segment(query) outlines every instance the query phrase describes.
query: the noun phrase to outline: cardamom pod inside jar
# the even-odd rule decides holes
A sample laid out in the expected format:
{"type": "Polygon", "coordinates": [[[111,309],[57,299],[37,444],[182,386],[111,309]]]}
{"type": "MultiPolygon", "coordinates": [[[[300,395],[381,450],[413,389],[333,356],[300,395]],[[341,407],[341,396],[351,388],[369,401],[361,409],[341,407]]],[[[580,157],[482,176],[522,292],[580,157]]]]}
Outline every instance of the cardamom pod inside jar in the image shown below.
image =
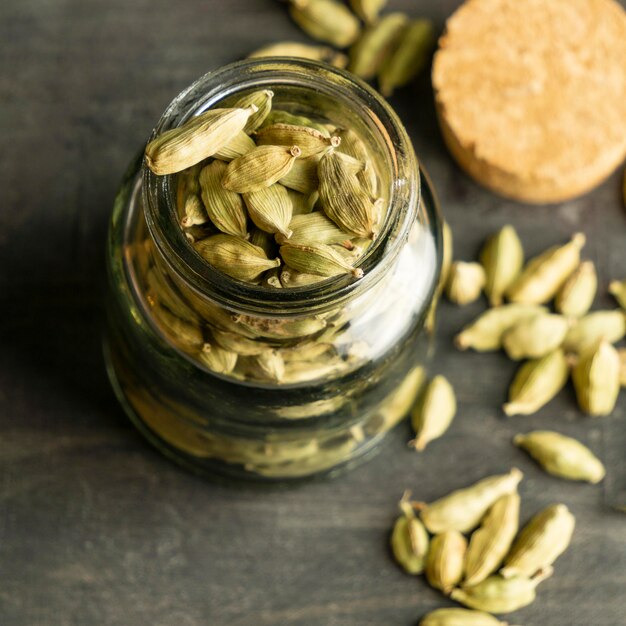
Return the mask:
{"type": "Polygon", "coordinates": [[[299,479],[333,471],[366,456],[407,413],[422,383],[429,342],[423,323],[434,297],[441,261],[441,224],[433,192],[418,163],[405,129],[389,106],[374,90],[345,72],[311,61],[275,58],[239,62],[202,77],[174,100],[158,123],[146,151],[131,166],[116,199],[108,243],[108,325],[105,348],[108,372],[119,399],[135,425],[164,453],[189,468],[214,476],[269,481],[299,479]]]}

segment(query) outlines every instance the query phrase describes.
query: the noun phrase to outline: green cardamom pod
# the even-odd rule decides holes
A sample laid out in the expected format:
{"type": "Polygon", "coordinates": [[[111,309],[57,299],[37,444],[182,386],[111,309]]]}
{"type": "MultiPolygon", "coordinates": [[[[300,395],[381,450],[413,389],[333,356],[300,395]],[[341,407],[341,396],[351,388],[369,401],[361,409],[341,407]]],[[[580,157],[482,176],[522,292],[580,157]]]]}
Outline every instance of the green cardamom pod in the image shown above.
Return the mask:
{"type": "Polygon", "coordinates": [[[532,318],[543,313],[547,313],[547,309],[536,305],[514,304],[509,304],[489,309],[471,324],[464,328],[455,338],[455,346],[461,350],[472,349],[479,352],[499,350],[502,346],[502,340],[505,333],[522,320],[532,318]]]}
{"type": "Polygon", "coordinates": [[[213,372],[223,374],[228,374],[233,371],[237,363],[238,354],[225,350],[216,345],[205,343],[202,348],[199,354],[200,361],[213,372]]]}
{"type": "Polygon", "coordinates": [[[575,527],[575,518],[564,504],[556,504],[548,507],[534,516],[521,531],[510,552],[500,573],[504,578],[525,577],[532,577],[538,572],[544,571],[552,565],[556,560],[568,547],[575,527]]]}
{"type": "Polygon", "coordinates": [[[407,84],[415,78],[427,65],[435,40],[433,24],[430,20],[420,19],[411,22],[403,31],[397,46],[393,53],[383,63],[378,75],[380,90],[383,96],[388,97],[392,95],[394,90],[407,84]]]}
{"type": "Polygon", "coordinates": [[[280,253],[285,263],[295,270],[308,274],[314,274],[322,276],[336,276],[342,274],[350,274],[357,279],[363,277],[363,270],[354,267],[349,263],[335,250],[330,246],[322,244],[299,245],[288,244],[280,246],[280,253]]]}
{"type": "Polygon", "coordinates": [[[475,586],[454,589],[450,595],[452,599],[468,607],[482,611],[501,614],[513,612],[530,604],[536,599],[536,588],[540,582],[544,580],[552,574],[552,570],[548,569],[533,578],[517,577],[506,579],[498,575],[491,576],[475,586]]]}
{"type": "Polygon", "coordinates": [[[286,188],[277,183],[257,191],[243,193],[243,198],[248,210],[249,215],[254,224],[260,229],[270,233],[279,233],[288,239],[292,233],[289,227],[292,216],[292,205],[286,188]]]}
{"type": "MultiPolygon", "coordinates": [[[[254,228],[250,231],[249,242],[263,249],[268,258],[275,258],[278,254],[278,247],[275,242],[273,234],[257,228],[254,228]]],[[[275,270],[268,270],[271,272],[275,270]]]]}
{"type": "Polygon", "coordinates": [[[513,360],[540,358],[560,347],[564,340],[570,326],[570,321],[561,315],[551,314],[540,314],[540,315],[520,321],[505,333],[502,340],[503,347],[509,357],[513,360]]]}
{"type": "Polygon", "coordinates": [[[243,237],[247,236],[247,215],[242,198],[237,194],[224,188],[221,182],[228,166],[221,161],[215,160],[200,171],[199,180],[202,200],[210,220],[220,231],[231,235],[243,237]]]}
{"type": "Polygon", "coordinates": [[[316,191],[308,195],[288,188],[288,194],[292,203],[292,212],[293,216],[310,214],[314,208],[319,196],[316,191]]]}
{"type": "Polygon", "coordinates": [[[377,196],[379,183],[377,174],[373,165],[373,161],[364,142],[360,138],[357,133],[350,129],[343,129],[338,131],[338,135],[341,139],[341,143],[338,152],[342,155],[352,157],[353,161],[352,163],[344,159],[345,165],[354,167],[354,173],[361,184],[372,197],[377,196]]]}
{"type": "Polygon", "coordinates": [[[485,285],[486,278],[484,269],[479,263],[453,262],[449,271],[449,275],[446,287],[446,294],[449,300],[458,305],[463,305],[471,303],[477,300],[480,296],[485,285]]]}
{"type": "Polygon", "coordinates": [[[436,376],[427,386],[412,411],[411,421],[417,437],[408,444],[420,451],[424,449],[428,443],[442,436],[448,429],[456,413],[456,399],[453,387],[444,376],[436,376]]]}
{"type": "Polygon", "coordinates": [[[284,288],[293,288],[306,286],[317,283],[325,279],[318,275],[300,272],[288,267],[285,267],[280,274],[280,281],[284,288]]]}
{"type": "Polygon", "coordinates": [[[171,313],[180,319],[196,326],[200,326],[201,320],[190,307],[182,298],[176,288],[158,266],[153,266],[147,270],[146,277],[146,281],[148,289],[147,294],[147,299],[151,305],[157,304],[162,305],[171,313]]]}
{"type": "Polygon", "coordinates": [[[377,422],[380,418],[380,423],[375,432],[383,432],[392,428],[404,418],[410,410],[417,398],[424,383],[425,377],[425,372],[423,366],[416,366],[408,373],[396,389],[385,398],[379,407],[378,414],[375,419],[377,422]]]}
{"type": "Polygon", "coordinates": [[[507,225],[487,240],[480,254],[480,260],[485,270],[486,276],[485,291],[492,306],[500,306],[503,302],[503,296],[521,273],[524,262],[524,251],[520,240],[514,227],[507,225]]]}
{"type": "Polygon", "coordinates": [[[154,139],[147,145],[145,153],[146,162],[151,171],[158,175],[174,174],[192,166],[213,155],[229,142],[236,134],[242,130],[251,114],[256,111],[254,106],[244,109],[233,108],[229,109],[213,109],[192,118],[182,126],[166,131],[154,139]]]}
{"type": "Polygon", "coordinates": [[[290,4],[289,9],[292,18],[309,36],[322,42],[329,43],[338,48],[344,48],[352,44],[358,37],[360,33],[360,22],[345,5],[335,0],[289,0],[290,4]]]}
{"type": "Polygon", "coordinates": [[[564,284],[556,295],[555,304],[556,310],[566,316],[579,318],[586,314],[592,306],[597,290],[597,275],[593,261],[584,261],[579,266],[564,284]]]}
{"type": "Polygon", "coordinates": [[[258,337],[266,340],[279,339],[293,339],[305,337],[319,332],[327,326],[326,320],[313,317],[308,317],[289,319],[260,317],[238,314],[231,317],[236,324],[238,332],[243,332],[247,334],[252,338],[258,337]]]}
{"type": "Polygon", "coordinates": [[[563,246],[556,246],[552,247],[540,255],[530,260],[520,275],[514,282],[507,291],[507,297],[512,302],[532,304],[542,304],[547,302],[555,296],[565,282],[577,268],[580,262],[580,252],[585,244],[586,238],[584,234],[578,233],[572,237],[570,242],[563,246]]]}
{"type": "Polygon", "coordinates": [[[467,547],[467,542],[465,538],[460,532],[451,530],[437,535],[432,539],[426,560],[425,570],[426,578],[432,587],[440,590],[447,595],[462,580],[465,555],[467,547]]]}
{"type": "Polygon", "coordinates": [[[288,239],[282,235],[276,235],[277,242],[281,244],[287,243],[305,245],[312,244],[345,244],[349,249],[354,247],[345,233],[338,228],[335,224],[321,212],[314,212],[306,215],[294,216],[290,222],[289,227],[292,231],[291,235],[288,239]]]}
{"type": "Polygon", "coordinates": [[[377,20],[381,11],[387,4],[388,0],[350,0],[350,6],[357,16],[367,23],[372,23],[377,20]]]}
{"type": "Polygon", "coordinates": [[[194,194],[189,194],[185,200],[184,211],[185,215],[181,221],[181,226],[184,228],[204,224],[210,220],[200,198],[194,194]]]}
{"type": "Polygon", "coordinates": [[[274,94],[271,90],[266,89],[253,92],[237,100],[234,106],[237,108],[246,108],[253,105],[258,109],[250,115],[243,130],[247,133],[251,133],[257,129],[264,121],[271,111],[274,94]]]}
{"type": "Polygon", "coordinates": [[[503,405],[503,409],[506,415],[510,416],[517,415],[529,415],[536,412],[556,396],[565,385],[569,376],[569,370],[566,358],[562,350],[558,349],[540,358],[529,361],[522,365],[516,374],[509,390],[509,402],[503,405]]]}
{"type": "Polygon", "coordinates": [[[453,234],[448,222],[444,220],[442,228],[442,261],[440,278],[439,283],[440,289],[443,289],[448,280],[453,261],[453,234]]]}
{"type": "Polygon", "coordinates": [[[429,548],[429,536],[421,521],[417,518],[408,503],[409,493],[405,493],[399,505],[402,513],[395,522],[390,541],[392,552],[397,563],[409,574],[416,575],[422,573],[429,548]]]}
{"type": "Polygon", "coordinates": [[[273,109],[261,126],[263,128],[277,124],[285,124],[295,126],[309,127],[318,131],[327,138],[332,137],[328,129],[325,125],[305,116],[297,115],[281,109],[273,109]]]}
{"type": "Polygon", "coordinates": [[[482,611],[460,608],[441,608],[429,613],[420,621],[419,626],[509,626],[504,622],[502,622],[493,616],[482,611]]]}
{"type": "Polygon", "coordinates": [[[601,461],[585,446],[577,440],[553,431],[533,431],[528,433],[516,435],[513,440],[515,445],[525,450],[548,472],[553,475],[570,480],[581,480],[593,483],[599,483],[605,476],[605,468],[601,461]]]}
{"type": "Polygon", "coordinates": [[[473,586],[481,582],[498,569],[509,551],[519,527],[520,496],[516,491],[502,496],[493,504],[483,519],[479,528],[471,536],[466,556],[464,586],[473,586]]]}
{"type": "Polygon", "coordinates": [[[328,217],[346,232],[360,237],[371,238],[375,236],[376,209],[372,200],[363,190],[355,175],[350,173],[343,159],[334,151],[329,151],[322,156],[318,168],[318,174],[320,183],[319,192],[324,211],[328,217]]]}
{"type": "Polygon", "coordinates": [[[609,293],[613,295],[622,309],[626,310],[626,281],[612,281],[609,286],[609,293]]]}
{"type": "Polygon", "coordinates": [[[197,348],[202,345],[203,341],[202,331],[199,325],[179,317],[157,303],[152,306],[151,310],[155,318],[172,342],[186,349],[192,349],[197,348]]]}
{"type": "Polygon", "coordinates": [[[257,340],[248,338],[233,332],[221,330],[214,327],[211,331],[214,341],[217,345],[227,351],[235,353],[242,356],[256,356],[262,353],[268,349],[268,344],[261,342],[257,340]]]}
{"type": "Polygon", "coordinates": [[[297,145],[301,151],[301,158],[307,158],[323,152],[330,147],[337,147],[341,142],[340,137],[336,136],[328,137],[314,128],[303,126],[299,126],[281,123],[277,123],[270,126],[266,126],[255,132],[255,137],[258,145],[287,146],[297,145]]]}
{"type": "Polygon", "coordinates": [[[626,334],[626,313],[618,310],[611,311],[594,311],[580,318],[568,332],[565,338],[563,346],[566,351],[581,354],[595,348],[600,341],[606,341],[610,343],[614,343],[622,339],[626,334]]]}
{"type": "Polygon", "coordinates": [[[256,146],[253,140],[245,132],[240,131],[224,146],[214,154],[214,157],[223,161],[229,162],[252,151],[256,146]]]}
{"type": "Polygon", "coordinates": [[[484,479],[467,488],[457,490],[430,504],[414,503],[415,507],[420,509],[420,516],[426,527],[432,533],[440,533],[450,530],[456,530],[460,532],[468,532],[475,528],[495,501],[502,496],[516,491],[517,486],[524,476],[518,468],[512,468],[510,472],[506,474],[492,476],[484,479]]]}
{"type": "Polygon", "coordinates": [[[235,236],[224,234],[218,234],[210,237],[195,244],[195,249],[208,263],[229,276],[244,281],[252,281],[265,271],[272,268],[280,266],[280,259],[271,260],[267,258],[263,249],[256,246],[247,241],[235,236]]]}
{"type": "Polygon", "coordinates": [[[622,387],[626,387],[626,348],[622,348],[618,350],[618,354],[620,362],[620,383],[622,387]]]}
{"type": "Polygon", "coordinates": [[[267,380],[273,382],[281,382],[285,374],[285,364],[280,354],[275,350],[265,350],[258,355],[251,358],[252,362],[252,366],[249,370],[249,374],[255,379],[267,380]]]}
{"type": "Polygon", "coordinates": [[[405,14],[397,12],[386,15],[379,21],[366,29],[350,50],[350,62],[348,70],[365,80],[370,80],[374,78],[380,69],[383,63],[393,51],[398,44],[399,39],[408,22],[408,18],[405,14]]]}
{"type": "Polygon", "coordinates": [[[303,58],[325,62],[339,68],[345,68],[348,63],[348,57],[344,54],[337,51],[330,47],[312,45],[288,41],[268,45],[256,50],[247,56],[250,58],[273,57],[294,57],[303,58]]]}
{"type": "Polygon", "coordinates": [[[300,158],[295,161],[290,171],[283,177],[279,181],[282,185],[294,191],[300,192],[310,198],[313,193],[317,191],[319,184],[317,169],[321,155],[314,155],[305,159],[300,158]]]}
{"type": "Polygon", "coordinates": [[[269,146],[259,146],[250,152],[231,161],[228,165],[222,181],[223,188],[238,193],[257,191],[272,185],[288,174],[297,158],[301,153],[300,149],[295,145],[290,148],[282,146],[269,146]]]}
{"type": "Polygon", "coordinates": [[[198,195],[200,191],[198,178],[202,165],[199,163],[178,173],[176,177],[176,181],[177,207],[180,215],[184,214],[184,206],[188,195],[198,195]]]}
{"type": "Polygon", "coordinates": [[[572,372],[572,378],[579,406],[582,411],[592,416],[605,416],[611,414],[616,404],[620,388],[620,360],[617,350],[608,342],[602,341],[595,349],[584,353],[579,359],[572,372]]]}

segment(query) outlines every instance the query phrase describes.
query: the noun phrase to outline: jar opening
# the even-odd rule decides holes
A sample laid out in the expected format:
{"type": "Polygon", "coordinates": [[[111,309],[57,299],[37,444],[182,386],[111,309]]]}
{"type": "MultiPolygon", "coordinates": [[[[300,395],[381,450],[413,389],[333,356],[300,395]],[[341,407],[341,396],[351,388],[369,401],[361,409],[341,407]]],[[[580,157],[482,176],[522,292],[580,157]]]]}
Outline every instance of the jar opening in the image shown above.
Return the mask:
{"type": "Polygon", "coordinates": [[[356,127],[379,154],[387,206],[387,214],[379,235],[358,263],[365,276],[358,281],[348,276],[333,277],[312,285],[283,289],[274,289],[238,281],[211,267],[195,251],[180,228],[175,204],[176,176],[157,176],[144,166],[143,171],[144,204],[147,224],[157,247],[172,271],[200,296],[244,313],[283,316],[322,311],[366,290],[381,280],[407,238],[420,206],[420,181],[419,168],[409,139],[399,119],[382,97],[366,84],[345,72],[313,61],[277,58],[242,61],[205,75],[174,99],[163,115],[153,133],[153,137],[212,107],[225,106],[234,98],[256,89],[271,89],[277,94],[282,106],[297,106],[303,115],[309,107],[312,113],[319,107],[334,107],[334,122],[356,127]]]}

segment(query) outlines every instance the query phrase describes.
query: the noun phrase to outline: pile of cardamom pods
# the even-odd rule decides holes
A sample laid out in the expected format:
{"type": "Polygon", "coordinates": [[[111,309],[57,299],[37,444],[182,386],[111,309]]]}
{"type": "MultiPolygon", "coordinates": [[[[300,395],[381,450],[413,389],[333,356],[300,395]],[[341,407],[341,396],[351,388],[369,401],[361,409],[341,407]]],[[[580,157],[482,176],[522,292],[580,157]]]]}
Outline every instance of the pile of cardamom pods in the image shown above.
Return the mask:
{"type": "Polygon", "coordinates": [[[408,84],[426,67],[435,42],[433,23],[425,19],[412,19],[404,13],[396,12],[380,15],[388,0],[350,0],[349,7],[339,0],[286,0],[289,5],[289,12],[294,21],[311,37],[335,47],[310,45],[294,42],[282,42],[271,44],[251,53],[249,57],[285,56],[306,58],[326,62],[348,70],[365,81],[377,78],[380,91],[386,97],[392,96],[394,90],[408,84]],[[336,49],[350,48],[347,55],[336,49]]]}
{"type": "Polygon", "coordinates": [[[535,600],[537,585],[553,573],[553,564],[569,545],[575,526],[575,518],[564,504],[554,504],[534,515],[518,534],[520,499],[517,488],[523,477],[521,470],[514,468],[507,474],[488,477],[469,487],[457,490],[429,504],[410,501],[410,493],[405,493],[399,504],[401,512],[394,525],[390,542],[394,558],[406,573],[413,575],[425,573],[428,584],[468,608],[445,608],[432,611],[421,620],[420,626],[506,626],[490,614],[508,614],[530,604],[535,600]]]}

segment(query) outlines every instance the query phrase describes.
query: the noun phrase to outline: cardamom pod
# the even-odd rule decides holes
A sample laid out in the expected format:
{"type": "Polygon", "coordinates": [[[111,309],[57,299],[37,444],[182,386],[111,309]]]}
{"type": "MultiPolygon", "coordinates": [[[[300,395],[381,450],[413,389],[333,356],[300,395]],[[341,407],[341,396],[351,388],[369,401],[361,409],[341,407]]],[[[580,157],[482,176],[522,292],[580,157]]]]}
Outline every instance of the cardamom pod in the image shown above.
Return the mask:
{"type": "Polygon", "coordinates": [[[249,134],[256,130],[265,120],[271,111],[274,94],[270,89],[256,91],[242,97],[235,102],[234,106],[237,108],[246,108],[252,105],[258,109],[250,115],[243,130],[249,134]]]}
{"type": "Polygon", "coordinates": [[[506,494],[513,493],[524,476],[518,468],[512,468],[510,472],[506,474],[492,476],[484,479],[467,488],[457,490],[430,504],[414,503],[415,508],[420,509],[420,516],[426,527],[432,533],[440,533],[450,530],[457,530],[461,532],[468,532],[475,528],[488,510],[498,498],[506,494]]]}
{"type": "Polygon", "coordinates": [[[202,348],[199,354],[199,360],[212,371],[216,373],[225,374],[231,373],[234,369],[237,363],[238,354],[225,350],[216,345],[205,343],[202,348]]]}
{"type": "Polygon", "coordinates": [[[374,238],[375,234],[376,209],[370,197],[364,192],[355,175],[350,173],[344,161],[336,152],[331,150],[323,155],[319,163],[318,169],[320,198],[325,214],[344,231],[365,238],[374,238]]]}
{"type": "Polygon", "coordinates": [[[307,158],[300,158],[295,161],[290,171],[278,181],[284,186],[295,191],[305,194],[310,197],[317,189],[319,185],[318,173],[317,172],[320,155],[314,155],[307,158]]]}
{"type": "Polygon", "coordinates": [[[178,173],[176,177],[176,182],[177,206],[180,212],[184,213],[184,207],[186,199],[188,195],[199,195],[200,189],[198,179],[199,173],[202,167],[201,164],[197,164],[178,173]]]}
{"type": "Polygon", "coordinates": [[[464,536],[458,531],[450,530],[437,535],[433,538],[427,555],[425,569],[426,578],[432,587],[440,590],[447,595],[462,580],[465,555],[467,547],[467,542],[464,536]]]}
{"type": "Polygon", "coordinates": [[[341,142],[340,137],[336,136],[328,137],[314,128],[303,126],[299,126],[281,123],[277,123],[272,125],[263,127],[254,134],[258,145],[287,146],[297,145],[301,151],[301,158],[307,158],[323,152],[330,147],[337,147],[341,142]]]}
{"type": "Polygon", "coordinates": [[[383,432],[392,428],[407,415],[414,403],[423,385],[425,377],[425,372],[423,366],[416,366],[409,372],[395,390],[388,395],[379,406],[378,414],[374,419],[381,422],[378,426],[376,432],[383,432]]]}
{"type": "Polygon", "coordinates": [[[342,274],[350,274],[357,279],[363,277],[363,270],[354,267],[349,263],[335,250],[330,246],[323,244],[297,245],[293,244],[287,244],[280,247],[280,253],[286,264],[298,271],[308,274],[314,274],[322,276],[336,276],[342,274]]]}
{"type": "Polygon", "coordinates": [[[619,305],[622,309],[626,310],[626,281],[612,281],[609,286],[609,293],[614,296],[617,301],[619,305]]]}
{"type": "Polygon", "coordinates": [[[290,148],[282,146],[266,146],[259,146],[250,152],[233,160],[228,165],[222,183],[224,188],[231,191],[241,193],[257,191],[270,186],[277,182],[291,170],[296,159],[301,153],[300,149],[295,145],[290,148]]]}
{"type": "Polygon", "coordinates": [[[285,364],[280,354],[275,350],[265,350],[259,355],[252,358],[254,366],[251,371],[254,375],[254,379],[265,379],[274,382],[282,382],[285,372],[285,364]]]}
{"type": "Polygon", "coordinates": [[[419,574],[424,570],[425,562],[429,547],[429,536],[421,521],[417,518],[408,503],[409,494],[405,493],[399,504],[402,513],[395,522],[390,541],[392,552],[397,563],[409,574],[415,575],[419,574]]]}
{"type": "Polygon", "coordinates": [[[361,184],[372,197],[377,196],[379,183],[377,174],[373,165],[373,162],[365,144],[358,135],[352,129],[340,129],[337,134],[341,139],[341,143],[338,152],[342,155],[352,157],[353,162],[344,159],[344,164],[350,168],[354,168],[354,173],[361,184]]]}
{"type": "Polygon", "coordinates": [[[600,341],[606,341],[610,343],[614,343],[622,339],[626,334],[626,313],[618,310],[611,311],[594,311],[577,320],[576,324],[568,331],[563,344],[564,349],[568,352],[573,352],[580,354],[595,348],[600,341]]]}
{"type": "Polygon", "coordinates": [[[350,0],[350,6],[357,16],[367,23],[373,23],[378,19],[380,12],[387,4],[388,0],[350,0]]]}
{"type": "Polygon", "coordinates": [[[191,119],[183,125],[166,131],[148,143],[145,152],[146,162],[151,171],[158,175],[172,174],[188,168],[213,155],[229,142],[236,134],[242,130],[251,114],[256,110],[254,106],[244,109],[233,108],[229,109],[215,109],[207,111],[191,119]]]}
{"type": "Polygon", "coordinates": [[[308,127],[312,128],[318,131],[327,138],[332,137],[327,127],[322,123],[317,122],[310,118],[300,115],[296,115],[287,111],[279,109],[273,109],[261,126],[261,128],[278,124],[284,124],[308,127]]]}
{"type": "Polygon", "coordinates": [[[618,350],[620,362],[620,383],[622,387],[626,387],[626,348],[622,348],[618,350]]]}
{"type": "Polygon", "coordinates": [[[280,271],[277,267],[276,269],[268,270],[265,274],[264,279],[262,284],[268,287],[275,288],[284,288],[280,280],[280,271]]]}
{"type": "Polygon", "coordinates": [[[279,233],[288,239],[292,233],[289,226],[292,216],[292,206],[286,188],[276,183],[268,187],[255,191],[243,193],[243,198],[248,210],[248,214],[255,225],[260,229],[270,233],[279,233]]]}
{"type": "Polygon", "coordinates": [[[230,235],[245,237],[247,233],[247,215],[242,198],[237,194],[224,188],[221,182],[228,166],[221,161],[215,160],[201,170],[199,178],[202,200],[210,220],[219,230],[230,235]]]}
{"type": "MultiPolygon", "coordinates": [[[[293,216],[311,214],[319,196],[316,191],[307,195],[288,188],[288,194],[292,203],[292,212],[293,216]]],[[[280,179],[284,181],[286,179],[280,179]]]]}
{"type": "Polygon", "coordinates": [[[383,96],[388,97],[392,95],[394,90],[407,84],[421,72],[427,65],[435,41],[433,25],[430,20],[420,19],[411,22],[403,31],[397,47],[381,66],[378,76],[380,90],[383,96]]]}
{"type": "Polygon", "coordinates": [[[525,450],[548,472],[553,475],[570,480],[581,480],[593,483],[599,483],[605,476],[605,469],[601,461],[585,446],[577,440],[553,431],[533,431],[528,433],[516,435],[513,440],[515,445],[525,450]]]}
{"type": "Polygon", "coordinates": [[[520,240],[514,227],[510,225],[506,225],[487,240],[480,254],[480,261],[485,269],[486,277],[485,291],[492,306],[500,306],[503,302],[503,296],[522,271],[524,260],[524,251],[520,240]]]}
{"type": "Polygon", "coordinates": [[[156,303],[150,308],[157,321],[173,343],[177,344],[186,349],[191,349],[198,348],[203,342],[202,330],[198,324],[182,319],[165,308],[156,303]]]}
{"type": "MultiPolygon", "coordinates": [[[[250,231],[249,242],[263,249],[268,258],[275,258],[278,254],[278,247],[275,242],[273,234],[257,228],[254,228],[250,231]]],[[[275,270],[269,270],[270,272],[275,270]]]]}
{"type": "Polygon", "coordinates": [[[328,360],[322,363],[311,364],[310,362],[292,362],[285,365],[285,373],[282,382],[286,384],[295,384],[308,382],[337,375],[341,370],[345,371],[346,364],[338,357],[328,360]]]}
{"type": "Polygon", "coordinates": [[[521,531],[505,561],[504,567],[500,571],[501,576],[507,579],[521,576],[530,577],[550,567],[556,560],[568,547],[575,527],[575,518],[564,504],[556,504],[548,507],[534,516],[521,531]]]}
{"type": "Polygon", "coordinates": [[[277,242],[281,244],[287,243],[305,245],[312,244],[345,244],[345,247],[354,247],[344,232],[339,229],[335,224],[321,212],[315,212],[305,215],[294,216],[289,225],[292,233],[288,240],[282,235],[276,235],[277,242]]]}
{"type": "Polygon", "coordinates": [[[502,348],[502,340],[505,333],[522,320],[532,318],[543,313],[547,313],[547,309],[536,305],[514,304],[509,304],[487,310],[472,323],[464,328],[455,338],[455,345],[460,350],[473,349],[479,352],[494,351],[502,348]]]}
{"type": "Polygon", "coordinates": [[[580,262],[580,252],[585,245],[586,237],[581,233],[577,233],[572,238],[570,242],[565,245],[552,247],[538,256],[530,260],[520,275],[507,290],[507,297],[512,302],[532,304],[539,304],[546,303],[554,297],[565,282],[577,268],[580,262]]]}
{"type": "Polygon", "coordinates": [[[292,19],[309,35],[313,38],[333,45],[338,48],[345,48],[354,42],[360,34],[360,25],[358,20],[346,6],[336,0],[289,0],[290,4],[289,9],[292,19]]]}
{"type": "Polygon", "coordinates": [[[324,279],[319,276],[319,275],[300,272],[286,266],[282,271],[280,277],[280,281],[284,288],[293,288],[306,286],[317,283],[324,279]]]}
{"type": "Polygon", "coordinates": [[[313,341],[300,343],[288,348],[281,349],[280,353],[284,361],[287,363],[298,361],[311,361],[325,357],[335,352],[334,345],[327,343],[317,341],[313,341]]]}
{"type": "Polygon", "coordinates": [[[265,271],[272,268],[280,266],[280,259],[269,260],[262,249],[241,238],[226,234],[218,234],[210,237],[195,244],[195,249],[208,263],[229,276],[244,281],[252,281],[265,271]]]}
{"type": "Polygon", "coordinates": [[[414,408],[411,415],[411,421],[417,437],[408,444],[420,451],[424,449],[428,443],[444,434],[449,427],[456,413],[456,400],[454,389],[444,376],[436,376],[427,386],[414,408]]]}
{"type": "Polygon", "coordinates": [[[448,222],[444,220],[442,227],[442,261],[440,279],[439,281],[440,289],[443,289],[448,280],[453,260],[453,234],[448,222]]]}
{"type": "Polygon", "coordinates": [[[458,608],[444,608],[437,609],[429,613],[419,622],[419,626],[509,626],[504,622],[502,622],[493,616],[485,612],[468,609],[458,608]]]}
{"type": "Polygon", "coordinates": [[[348,70],[365,80],[370,80],[375,77],[384,61],[393,51],[397,44],[402,32],[407,26],[408,18],[405,14],[397,12],[388,14],[366,29],[350,50],[350,62],[348,70]]]}
{"type": "Polygon", "coordinates": [[[556,310],[564,315],[571,317],[581,317],[587,313],[591,307],[597,291],[597,275],[593,261],[583,261],[561,288],[557,294],[555,301],[555,306],[556,310]]]}
{"type": "Polygon", "coordinates": [[[223,161],[229,162],[252,151],[256,146],[253,140],[243,131],[239,131],[227,144],[214,154],[214,157],[223,161]]]}
{"type": "Polygon", "coordinates": [[[562,350],[558,349],[540,358],[529,361],[522,365],[517,372],[509,390],[509,402],[503,405],[503,410],[507,416],[520,415],[529,415],[536,412],[556,396],[565,385],[569,376],[569,370],[566,358],[562,350]]]}
{"type": "Polygon", "coordinates": [[[481,264],[476,263],[454,262],[451,267],[448,280],[446,286],[446,294],[449,300],[454,303],[460,305],[468,304],[477,300],[480,296],[486,281],[485,272],[481,264]]]}
{"type": "Polygon", "coordinates": [[[482,611],[501,614],[513,612],[532,603],[536,597],[536,588],[540,582],[549,577],[552,573],[551,568],[532,578],[518,577],[506,579],[498,575],[491,576],[475,586],[455,589],[450,594],[450,598],[470,608],[482,611]]]}
{"type": "Polygon", "coordinates": [[[330,47],[312,45],[288,41],[268,45],[258,49],[249,54],[247,58],[277,57],[294,57],[303,58],[325,62],[339,68],[345,68],[348,63],[348,57],[344,54],[337,51],[330,47]]]}
{"type": "Polygon", "coordinates": [[[181,221],[181,226],[185,228],[197,225],[202,225],[209,221],[209,218],[199,197],[194,194],[188,194],[185,202],[184,209],[185,215],[181,221]]]}
{"type": "Polygon", "coordinates": [[[153,266],[147,270],[146,277],[146,281],[148,289],[147,298],[151,305],[157,304],[162,305],[171,313],[180,319],[196,326],[200,326],[201,320],[182,298],[176,288],[158,266],[153,266]]]}
{"type": "Polygon", "coordinates": [[[503,347],[510,359],[515,360],[539,358],[559,348],[563,342],[570,326],[569,320],[561,315],[551,314],[542,314],[520,321],[505,333],[502,340],[503,347]]]}
{"type": "Polygon", "coordinates": [[[603,341],[594,350],[586,352],[580,357],[572,372],[572,378],[579,406],[582,411],[592,416],[603,416],[611,414],[616,404],[620,388],[620,359],[617,351],[609,342],[603,341]]]}
{"type": "Polygon", "coordinates": [[[498,569],[506,556],[517,533],[519,524],[520,495],[516,492],[502,496],[493,504],[483,519],[480,527],[471,536],[465,560],[465,576],[464,585],[471,587],[481,582],[498,569]]]}
{"type": "Polygon", "coordinates": [[[223,349],[237,354],[243,356],[256,356],[268,350],[268,344],[254,339],[250,339],[233,332],[221,330],[217,328],[212,328],[211,333],[216,344],[223,349]]]}

